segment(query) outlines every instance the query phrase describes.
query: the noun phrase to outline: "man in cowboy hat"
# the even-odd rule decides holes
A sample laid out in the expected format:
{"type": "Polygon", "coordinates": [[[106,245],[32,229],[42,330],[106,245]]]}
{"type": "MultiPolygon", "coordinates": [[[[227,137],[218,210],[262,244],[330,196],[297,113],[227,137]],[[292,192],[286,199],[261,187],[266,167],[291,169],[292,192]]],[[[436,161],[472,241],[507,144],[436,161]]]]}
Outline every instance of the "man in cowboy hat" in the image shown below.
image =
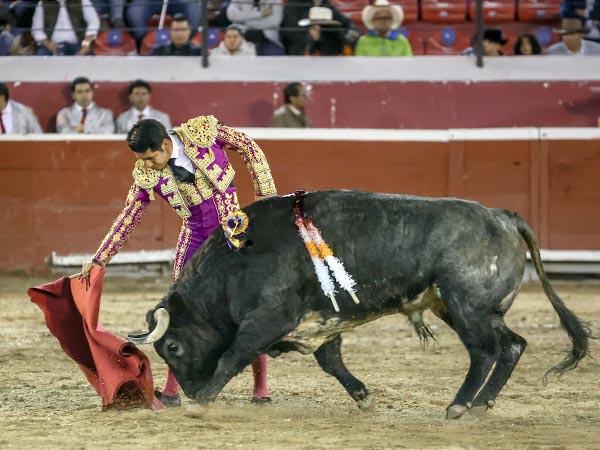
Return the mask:
{"type": "Polygon", "coordinates": [[[362,12],[362,18],[363,22],[368,29],[368,33],[360,37],[355,48],[355,56],[413,56],[412,49],[406,37],[401,34],[398,29],[403,20],[403,9],[398,5],[392,5],[386,0],[375,0],[374,4],[366,6],[362,12]]]}
{"type": "Polygon", "coordinates": [[[590,30],[582,26],[581,20],[576,18],[563,18],[561,24],[561,28],[554,31],[561,35],[562,41],[551,46],[547,49],[546,54],[551,55],[600,55],[600,44],[590,41],[584,40],[582,36],[590,30]]]}
{"type": "MultiPolygon", "coordinates": [[[[310,8],[308,17],[298,21],[298,25],[304,27],[308,27],[307,37],[306,35],[305,55],[318,56],[339,56],[345,54],[344,43],[344,31],[341,22],[333,19],[333,10],[327,7],[317,6],[310,8]]],[[[352,54],[350,50],[347,54],[352,54]]]]}

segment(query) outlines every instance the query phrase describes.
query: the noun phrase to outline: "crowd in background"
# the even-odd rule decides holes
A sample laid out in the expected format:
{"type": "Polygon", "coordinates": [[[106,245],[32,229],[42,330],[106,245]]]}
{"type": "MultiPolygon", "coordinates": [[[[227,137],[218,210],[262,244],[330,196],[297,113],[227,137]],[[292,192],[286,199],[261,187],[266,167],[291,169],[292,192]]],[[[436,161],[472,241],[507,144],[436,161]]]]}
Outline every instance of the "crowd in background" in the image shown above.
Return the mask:
{"type": "MultiPolygon", "coordinates": [[[[402,7],[387,0],[376,0],[363,8],[359,18],[342,13],[336,6],[336,0],[224,0],[211,19],[212,25],[220,30],[214,37],[198,32],[202,17],[200,0],[119,0],[0,0],[0,55],[77,55],[100,54],[103,45],[114,48],[128,48],[128,54],[164,56],[200,56],[202,38],[210,41],[211,57],[241,57],[289,55],[334,56],[346,55],[367,56],[412,56],[413,52],[406,28],[401,27],[405,16],[402,7]],[[164,4],[167,15],[159,16],[164,4]]],[[[561,26],[554,30],[561,40],[544,49],[533,33],[523,33],[511,49],[515,55],[547,54],[583,55],[600,54],[598,25],[600,21],[600,0],[563,0],[561,8],[561,26]]],[[[505,54],[506,39],[501,28],[487,28],[483,45],[484,55],[497,56],[505,54]]],[[[470,48],[460,49],[462,54],[474,54],[472,39],[470,48]]]]}
{"type": "MultiPolygon", "coordinates": [[[[170,115],[151,106],[152,87],[148,82],[139,79],[130,83],[127,90],[130,107],[115,118],[112,111],[97,104],[94,100],[94,91],[92,82],[86,77],[77,77],[70,84],[70,90],[73,103],[61,109],[56,116],[56,133],[75,134],[125,134],[139,121],[145,119],[156,119],[168,129],[172,128],[170,115]]],[[[31,108],[10,98],[10,94],[7,84],[0,82],[0,135],[11,134],[24,134],[43,133],[37,116],[31,108]]],[[[284,103],[273,115],[271,126],[287,128],[310,128],[310,123],[305,112],[305,105],[307,98],[306,86],[298,82],[292,82],[283,89],[284,103]]]]}

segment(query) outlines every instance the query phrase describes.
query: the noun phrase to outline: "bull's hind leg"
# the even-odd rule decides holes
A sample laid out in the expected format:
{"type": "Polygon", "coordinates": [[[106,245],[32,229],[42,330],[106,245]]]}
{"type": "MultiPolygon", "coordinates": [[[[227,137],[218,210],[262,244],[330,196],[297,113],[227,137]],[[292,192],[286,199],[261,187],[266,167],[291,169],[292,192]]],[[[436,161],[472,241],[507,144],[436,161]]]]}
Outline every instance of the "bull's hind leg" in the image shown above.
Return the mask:
{"type": "Polygon", "coordinates": [[[496,398],[510,377],[526,347],[527,343],[525,339],[515,333],[504,324],[503,318],[494,321],[494,326],[500,347],[500,354],[495,367],[488,380],[474,399],[472,412],[476,413],[483,413],[492,406],[496,398]]]}
{"type": "Polygon", "coordinates": [[[492,327],[492,318],[490,314],[473,306],[478,301],[463,300],[457,301],[451,296],[445,296],[442,292],[442,297],[447,306],[449,321],[469,353],[470,361],[470,366],[465,379],[452,402],[447,409],[446,418],[451,419],[458,418],[465,414],[472,405],[476,395],[485,382],[486,378],[499,355],[499,348],[496,336],[492,327]]]}
{"type": "Polygon", "coordinates": [[[342,385],[353,399],[357,402],[357,406],[364,411],[369,411],[373,410],[375,405],[374,396],[368,391],[363,383],[352,375],[344,364],[341,353],[341,344],[342,340],[340,334],[332,340],[320,346],[314,355],[321,368],[327,373],[335,377],[342,385]]]}

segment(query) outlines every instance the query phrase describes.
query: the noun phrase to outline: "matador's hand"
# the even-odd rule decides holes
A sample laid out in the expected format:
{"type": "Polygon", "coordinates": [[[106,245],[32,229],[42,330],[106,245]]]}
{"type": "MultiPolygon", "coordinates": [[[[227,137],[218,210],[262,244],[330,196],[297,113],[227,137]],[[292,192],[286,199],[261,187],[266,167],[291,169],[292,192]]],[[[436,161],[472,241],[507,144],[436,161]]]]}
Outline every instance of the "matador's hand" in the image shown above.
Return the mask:
{"type": "Polygon", "coordinates": [[[268,194],[266,195],[255,195],[255,201],[257,201],[265,199],[270,197],[274,197],[278,195],[276,194],[268,194]]]}
{"type": "Polygon", "coordinates": [[[100,267],[104,267],[98,262],[94,260],[89,262],[85,262],[82,267],[81,273],[72,276],[71,278],[78,277],[79,282],[85,281],[86,285],[86,291],[90,285],[90,275],[91,269],[95,266],[100,267]]]}

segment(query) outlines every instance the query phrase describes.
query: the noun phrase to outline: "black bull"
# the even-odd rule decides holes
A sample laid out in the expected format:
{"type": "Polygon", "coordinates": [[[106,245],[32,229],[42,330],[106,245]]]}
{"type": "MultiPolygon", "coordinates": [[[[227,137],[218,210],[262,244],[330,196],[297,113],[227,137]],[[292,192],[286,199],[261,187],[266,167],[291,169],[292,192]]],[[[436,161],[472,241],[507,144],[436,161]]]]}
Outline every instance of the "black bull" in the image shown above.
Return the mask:
{"type": "Polygon", "coordinates": [[[475,202],[446,198],[439,199],[349,191],[324,191],[307,194],[303,200],[306,216],[314,221],[326,241],[356,282],[357,305],[343,289],[336,295],[341,311],[337,314],[321,289],[308,253],[298,233],[293,214],[294,197],[266,198],[245,208],[252,223],[246,237],[250,245],[236,252],[228,248],[223,231],[215,232],[187,265],[180,278],[147,318],[151,332],[133,341],[139,343],[155,342],[156,350],[174,372],[186,395],[200,403],[212,402],[228,382],[261,353],[273,356],[292,350],[313,354],[323,370],[337,378],[362,410],[372,407],[373,397],[363,383],[348,371],[341,357],[341,332],[388,314],[401,313],[408,315],[421,336],[430,333],[420,316],[428,308],[456,332],[469,353],[470,365],[466,378],[447,410],[447,417],[459,417],[472,407],[483,412],[492,405],[513,371],[526,346],[526,341],[507,327],[503,320],[520,288],[526,262],[527,246],[544,289],[572,343],[572,348],[564,360],[548,371],[558,373],[574,368],[588,352],[589,328],[570,311],[552,288],[542,266],[538,249],[530,227],[517,215],[507,211],[487,208],[475,202]]]}

